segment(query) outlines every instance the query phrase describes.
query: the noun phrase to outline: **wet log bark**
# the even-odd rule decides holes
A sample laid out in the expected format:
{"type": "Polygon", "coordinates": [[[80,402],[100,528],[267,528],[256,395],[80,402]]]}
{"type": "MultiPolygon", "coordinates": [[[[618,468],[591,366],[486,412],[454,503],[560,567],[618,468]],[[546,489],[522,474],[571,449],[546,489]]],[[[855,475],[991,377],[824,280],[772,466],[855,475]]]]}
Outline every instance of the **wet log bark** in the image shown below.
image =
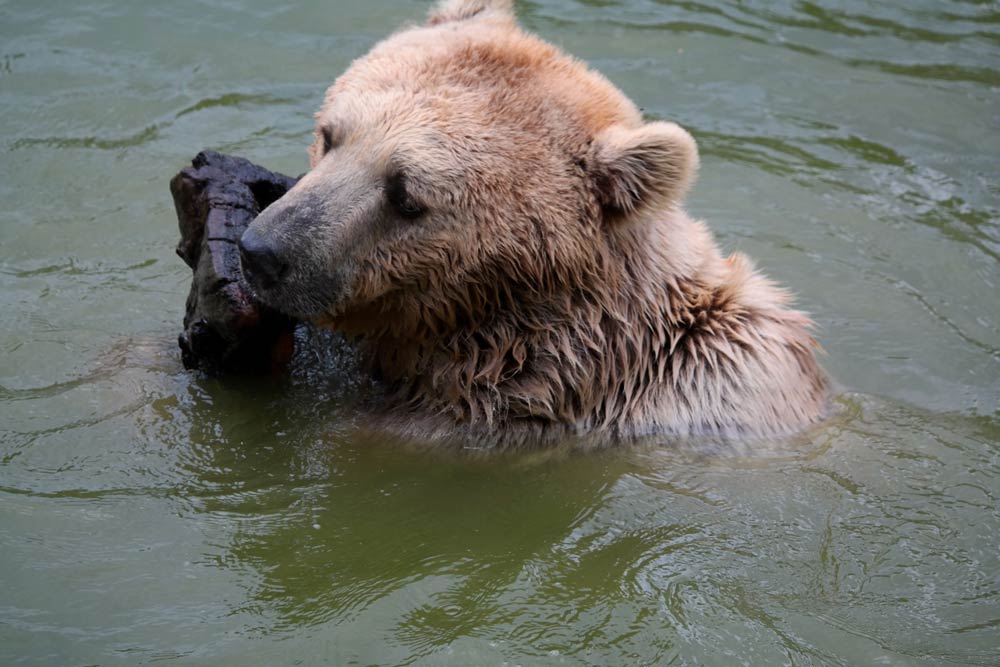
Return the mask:
{"type": "Polygon", "coordinates": [[[195,157],[191,167],[183,169],[170,182],[181,238],[176,252],[193,271],[182,331],[178,340],[185,367],[213,374],[269,372],[283,366],[291,356],[296,322],[256,301],[242,278],[237,244],[244,230],[261,211],[283,195],[296,183],[296,179],[269,171],[241,158],[205,151],[195,157]]]}

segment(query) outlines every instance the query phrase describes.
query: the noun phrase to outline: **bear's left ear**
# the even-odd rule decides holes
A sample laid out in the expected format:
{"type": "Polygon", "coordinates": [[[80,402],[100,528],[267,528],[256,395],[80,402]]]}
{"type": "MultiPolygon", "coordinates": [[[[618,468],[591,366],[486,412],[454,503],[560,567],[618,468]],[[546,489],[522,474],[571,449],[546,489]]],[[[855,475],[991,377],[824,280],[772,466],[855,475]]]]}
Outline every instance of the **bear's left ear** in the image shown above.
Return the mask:
{"type": "Polygon", "coordinates": [[[467,20],[491,12],[510,17],[514,16],[513,0],[441,0],[430,13],[429,24],[434,25],[450,22],[467,20]]]}
{"type": "Polygon", "coordinates": [[[632,130],[616,124],[604,130],[594,138],[588,161],[588,172],[599,201],[609,212],[626,215],[642,210],[678,206],[693,182],[697,172],[699,161],[697,146],[692,136],[678,125],[667,122],[652,122],[632,130]]]}

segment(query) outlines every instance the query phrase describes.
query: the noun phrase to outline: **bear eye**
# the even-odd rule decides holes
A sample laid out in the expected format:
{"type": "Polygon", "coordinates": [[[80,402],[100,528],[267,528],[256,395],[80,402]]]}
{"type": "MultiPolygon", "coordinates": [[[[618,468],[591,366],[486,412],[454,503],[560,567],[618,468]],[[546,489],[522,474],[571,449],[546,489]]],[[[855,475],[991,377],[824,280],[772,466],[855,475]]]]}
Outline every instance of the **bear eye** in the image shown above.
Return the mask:
{"type": "Polygon", "coordinates": [[[324,126],[321,131],[323,146],[322,154],[325,155],[335,148],[335,142],[333,129],[329,126],[324,126]]]}
{"type": "Polygon", "coordinates": [[[426,212],[426,209],[407,192],[405,178],[401,175],[397,175],[390,178],[388,182],[386,192],[389,201],[401,217],[411,220],[418,218],[426,212]]]}
{"type": "Polygon", "coordinates": [[[414,202],[408,200],[399,205],[398,209],[401,215],[409,219],[415,219],[424,213],[424,209],[414,202]]]}

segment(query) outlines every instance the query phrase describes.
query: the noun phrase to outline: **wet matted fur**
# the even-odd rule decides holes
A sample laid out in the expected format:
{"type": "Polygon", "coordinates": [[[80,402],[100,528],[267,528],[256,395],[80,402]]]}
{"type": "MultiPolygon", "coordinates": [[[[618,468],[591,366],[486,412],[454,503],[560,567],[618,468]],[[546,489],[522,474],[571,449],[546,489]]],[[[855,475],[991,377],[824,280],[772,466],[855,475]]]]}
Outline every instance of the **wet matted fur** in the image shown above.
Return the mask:
{"type": "Polygon", "coordinates": [[[645,123],[637,107],[601,75],[517,26],[510,0],[446,0],[435,8],[426,24],[404,29],[373,48],[332,85],[317,119],[311,171],[284,197],[262,213],[246,233],[282,258],[281,280],[254,286],[263,301],[295,316],[332,325],[356,339],[363,356],[388,387],[384,421],[403,433],[449,439],[528,440],[579,434],[618,436],[664,433],[680,435],[771,436],[795,432],[823,417],[827,402],[827,381],[817,362],[809,317],[791,308],[787,294],[765,278],[739,253],[723,258],[706,226],[685,214],[681,203],[697,172],[698,154],[693,137],[672,122],[645,123]]]}

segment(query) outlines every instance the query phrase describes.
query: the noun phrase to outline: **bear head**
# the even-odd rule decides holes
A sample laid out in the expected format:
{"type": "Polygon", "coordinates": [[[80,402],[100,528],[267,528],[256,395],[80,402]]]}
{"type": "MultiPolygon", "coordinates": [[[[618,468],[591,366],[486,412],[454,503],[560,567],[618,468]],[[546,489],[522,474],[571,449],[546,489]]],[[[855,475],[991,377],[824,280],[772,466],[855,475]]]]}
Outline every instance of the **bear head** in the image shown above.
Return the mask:
{"type": "Polygon", "coordinates": [[[609,261],[622,254],[623,238],[642,243],[643,230],[678,207],[695,176],[698,160],[695,142],[685,130],[670,122],[645,122],[636,106],[602,76],[517,26],[510,0],[445,0],[432,11],[427,23],[397,32],[355,63],[329,89],[317,117],[310,170],[289,193],[262,212],[241,239],[245,276],[262,301],[298,318],[327,323],[363,337],[391,330],[404,337],[419,327],[444,335],[493,317],[498,310],[570,297],[582,285],[605,281],[609,261]]]}

